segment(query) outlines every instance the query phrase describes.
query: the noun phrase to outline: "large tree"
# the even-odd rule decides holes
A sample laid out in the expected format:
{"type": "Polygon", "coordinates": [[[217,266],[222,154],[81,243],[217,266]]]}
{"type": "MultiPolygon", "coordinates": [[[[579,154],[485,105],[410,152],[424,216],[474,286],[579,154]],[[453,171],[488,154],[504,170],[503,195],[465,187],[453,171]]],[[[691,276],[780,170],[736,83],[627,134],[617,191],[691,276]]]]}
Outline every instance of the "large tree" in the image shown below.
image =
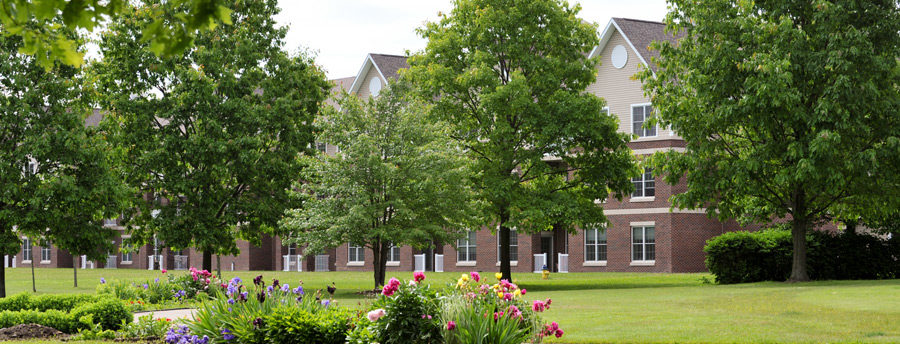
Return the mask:
{"type": "Polygon", "coordinates": [[[147,243],[155,237],[169,247],[179,249],[193,247],[203,252],[203,269],[212,269],[212,254],[238,254],[236,239],[245,239],[258,245],[263,234],[272,234],[284,211],[298,206],[289,196],[290,187],[299,175],[302,167],[299,156],[310,149],[313,138],[312,123],[329,89],[323,74],[307,55],[286,53],[283,49],[287,27],[277,27],[274,17],[279,11],[275,0],[239,0],[228,2],[232,24],[199,34],[193,47],[184,53],[170,57],[160,57],[151,52],[151,45],[139,38],[143,25],[156,19],[156,8],[162,8],[165,16],[177,16],[178,12],[170,1],[153,0],[118,17],[103,35],[100,44],[103,60],[93,65],[103,106],[109,112],[107,125],[112,138],[125,152],[128,163],[127,181],[147,196],[142,209],[128,217],[133,243],[147,243]]]}
{"type": "Polygon", "coordinates": [[[685,208],[705,207],[710,215],[764,222],[787,218],[792,224],[793,260],[790,281],[808,281],[806,261],[806,232],[832,218],[839,205],[877,190],[879,184],[890,181],[876,176],[897,170],[890,166],[900,152],[900,97],[898,91],[900,44],[900,11],[896,1],[792,1],[673,0],[665,22],[670,33],[682,35],[677,44],[659,43],[658,71],[643,71],[641,78],[657,109],[660,122],[673,128],[687,142],[686,152],[655,156],[657,168],[664,171],[668,182],[687,181],[687,191],[672,198],[674,206],[685,208]]]}
{"type": "MultiPolygon", "coordinates": [[[[85,118],[92,113],[78,78],[80,72],[72,67],[56,64],[48,72],[34,57],[18,52],[23,45],[20,37],[0,35],[0,244],[0,254],[16,255],[21,246],[20,238],[26,236],[34,240],[48,241],[61,248],[99,260],[104,259],[111,247],[116,231],[102,226],[102,219],[116,216],[124,208],[128,190],[120,180],[111,161],[110,148],[93,129],[85,127],[85,118]]],[[[5,277],[3,267],[0,267],[0,297],[5,296],[5,277]]],[[[68,37],[76,38],[70,31],[68,37]]]]}
{"type": "Polygon", "coordinates": [[[578,226],[601,224],[606,221],[602,209],[594,200],[606,199],[611,193],[620,198],[632,188],[629,178],[634,169],[630,151],[627,147],[628,135],[617,132],[618,123],[616,118],[600,113],[605,101],[585,91],[594,80],[599,59],[587,57],[587,53],[598,44],[596,26],[576,17],[581,7],[557,0],[456,0],[452,11],[436,22],[427,23],[419,32],[428,42],[425,50],[411,57],[411,73],[427,98],[434,102],[431,114],[452,124],[451,135],[467,152],[474,164],[477,196],[485,205],[480,212],[484,223],[499,228],[500,260],[503,278],[510,279],[510,227],[529,232],[561,228],[571,231],[578,226]]]}
{"type": "Polygon", "coordinates": [[[338,100],[338,108],[319,120],[322,130],[317,140],[335,145],[341,149],[333,156],[323,154],[309,158],[310,165],[304,174],[301,190],[298,195],[304,198],[303,208],[292,211],[283,224],[292,231],[292,242],[309,245],[305,253],[315,253],[326,247],[334,247],[348,242],[373,250],[374,286],[384,285],[386,264],[392,247],[408,245],[424,248],[434,242],[447,242],[465,228],[464,222],[470,219],[471,189],[468,185],[468,173],[462,151],[448,138],[446,123],[425,120],[427,106],[409,97],[409,85],[402,81],[395,81],[375,97],[360,100],[357,96],[344,93],[338,100]]]}
{"type": "MultiPolygon", "coordinates": [[[[75,66],[80,66],[84,55],[75,39],[61,32],[60,28],[67,28],[70,32],[81,29],[90,31],[107,23],[110,17],[115,17],[127,11],[129,1],[125,0],[0,0],[0,23],[4,28],[1,34],[20,36],[24,43],[19,47],[21,52],[32,55],[40,65],[50,69],[56,61],[75,66]]],[[[219,23],[230,23],[229,8],[224,5],[228,0],[172,0],[168,2],[179,6],[179,15],[163,20],[161,15],[154,21],[146,23],[142,33],[143,39],[152,43],[153,50],[163,55],[181,52],[191,44],[198,31],[214,28],[219,23]]],[[[161,14],[161,9],[155,6],[154,10],[161,14]]]]}

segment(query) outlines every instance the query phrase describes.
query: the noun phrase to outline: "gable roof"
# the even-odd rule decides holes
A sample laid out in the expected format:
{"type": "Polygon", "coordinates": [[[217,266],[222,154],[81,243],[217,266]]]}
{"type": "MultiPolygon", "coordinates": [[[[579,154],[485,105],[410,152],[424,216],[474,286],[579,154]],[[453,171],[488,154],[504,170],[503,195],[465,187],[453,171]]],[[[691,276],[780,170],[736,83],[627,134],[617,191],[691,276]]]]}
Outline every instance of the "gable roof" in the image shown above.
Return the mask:
{"type": "Polygon", "coordinates": [[[359,72],[348,89],[349,93],[353,93],[357,92],[365,76],[371,68],[375,68],[384,83],[387,84],[390,79],[394,79],[398,77],[400,69],[404,69],[409,67],[406,56],[385,54],[368,53],[366,58],[359,72]]]}
{"type": "Polygon", "coordinates": [[[348,77],[333,79],[329,80],[335,84],[331,89],[331,93],[338,93],[343,90],[348,90],[356,78],[357,77],[352,76],[348,77]]]}
{"type": "Polygon", "coordinates": [[[630,47],[644,64],[655,70],[656,66],[650,63],[653,58],[659,58],[659,51],[649,49],[650,44],[654,41],[667,41],[675,43],[679,37],[673,36],[665,32],[665,24],[661,22],[624,18],[612,18],[601,35],[599,45],[594,49],[590,55],[592,57],[600,53],[608,43],[614,32],[619,32],[623,37],[630,47]]]}

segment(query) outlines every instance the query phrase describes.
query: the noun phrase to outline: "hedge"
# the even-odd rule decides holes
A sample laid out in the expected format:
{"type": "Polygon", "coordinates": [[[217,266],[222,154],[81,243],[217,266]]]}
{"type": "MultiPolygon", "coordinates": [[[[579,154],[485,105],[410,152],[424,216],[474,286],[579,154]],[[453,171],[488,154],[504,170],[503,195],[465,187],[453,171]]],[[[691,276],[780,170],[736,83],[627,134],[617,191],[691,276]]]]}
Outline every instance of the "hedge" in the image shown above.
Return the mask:
{"type": "MultiPolygon", "coordinates": [[[[808,255],[807,267],[810,279],[817,280],[878,279],[900,278],[900,238],[884,239],[866,234],[844,233],[834,233],[814,231],[807,235],[808,255]]],[[[729,232],[708,240],[704,250],[707,254],[706,266],[715,277],[716,282],[724,284],[764,281],[785,281],[790,275],[792,260],[792,247],[791,234],[788,230],[770,229],[756,232],[729,232]]]]}
{"type": "Polygon", "coordinates": [[[32,294],[24,293],[14,295],[4,298],[0,298],[0,311],[38,310],[43,311],[52,310],[69,311],[80,305],[88,303],[96,303],[104,298],[98,295],[82,294],[51,294],[36,296],[32,294]]]}
{"type": "Polygon", "coordinates": [[[38,324],[54,328],[62,332],[72,334],[81,329],[89,329],[89,324],[84,323],[83,318],[89,315],[93,323],[99,323],[103,329],[114,330],[119,329],[124,321],[130,322],[133,316],[122,301],[117,299],[101,298],[94,295],[51,295],[33,296],[29,294],[18,294],[0,300],[0,328],[5,328],[21,324],[38,324]]]}
{"type": "Polygon", "coordinates": [[[291,344],[313,343],[330,344],[340,344],[345,343],[347,333],[350,329],[350,325],[353,321],[354,313],[346,309],[330,309],[326,311],[311,313],[303,309],[292,307],[280,307],[265,318],[265,340],[270,343],[291,344]]]}

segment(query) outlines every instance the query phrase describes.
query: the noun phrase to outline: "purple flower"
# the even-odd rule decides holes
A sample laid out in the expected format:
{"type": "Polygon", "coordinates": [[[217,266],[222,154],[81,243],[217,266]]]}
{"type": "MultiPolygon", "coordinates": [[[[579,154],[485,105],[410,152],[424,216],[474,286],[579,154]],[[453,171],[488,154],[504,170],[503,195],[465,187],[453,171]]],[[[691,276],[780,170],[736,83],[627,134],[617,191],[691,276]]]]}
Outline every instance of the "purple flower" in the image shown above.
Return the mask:
{"type": "Polygon", "coordinates": [[[105,284],[106,282],[106,280],[105,279],[101,277],[100,280],[101,284],[105,284]]]}
{"type": "Polygon", "coordinates": [[[148,289],[149,287],[149,285],[148,284],[144,284],[142,285],[144,289],[148,289]]]}
{"type": "Polygon", "coordinates": [[[248,297],[248,292],[242,292],[240,295],[241,302],[242,301],[247,301],[248,297]]]}
{"type": "Polygon", "coordinates": [[[256,285],[261,285],[263,284],[262,279],[262,275],[259,275],[253,279],[253,283],[256,285]]]}
{"type": "Polygon", "coordinates": [[[294,295],[295,294],[299,294],[302,295],[304,294],[303,287],[301,286],[299,286],[293,290],[294,295]]]}
{"type": "Polygon", "coordinates": [[[235,277],[230,281],[231,283],[232,284],[237,285],[243,282],[242,281],[239,277],[235,277]]]}
{"type": "Polygon", "coordinates": [[[235,302],[236,301],[232,298],[229,298],[227,301],[228,304],[233,305],[235,302]]]}
{"type": "Polygon", "coordinates": [[[286,293],[290,291],[290,287],[287,283],[283,285],[282,284],[281,291],[286,293]]]}
{"type": "Polygon", "coordinates": [[[331,302],[331,301],[326,299],[321,302],[323,306],[327,307],[330,306],[331,302]]]}
{"type": "Polygon", "coordinates": [[[253,327],[259,328],[263,326],[264,324],[263,319],[259,317],[255,318],[252,323],[255,326],[253,327]]]}
{"type": "Polygon", "coordinates": [[[271,293],[274,289],[273,286],[269,286],[266,288],[267,292],[271,293]]]}
{"type": "Polygon", "coordinates": [[[223,339],[227,341],[233,340],[235,337],[231,332],[230,330],[226,328],[221,331],[222,336],[223,334],[223,339]]]}
{"type": "Polygon", "coordinates": [[[237,292],[238,289],[232,284],[230,284],[227,286],[227,290],[226,292],[229,296],[237,292]]]}
{"type": "Polygon", "coordinates": [[[159,278],[157,278],[159,277],[155,278],[155,283],[157,283],[158,284],[159,282],[159,278]]]}

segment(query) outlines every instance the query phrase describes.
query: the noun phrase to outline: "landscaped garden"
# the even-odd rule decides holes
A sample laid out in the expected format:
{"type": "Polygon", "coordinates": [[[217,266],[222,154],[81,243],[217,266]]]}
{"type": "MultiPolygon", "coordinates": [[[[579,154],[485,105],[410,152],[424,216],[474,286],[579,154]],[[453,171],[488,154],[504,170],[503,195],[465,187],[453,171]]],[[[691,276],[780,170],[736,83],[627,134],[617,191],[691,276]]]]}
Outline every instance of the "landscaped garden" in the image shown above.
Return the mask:
{"type": "MultiPolygon", "coordinates": [[[[791,284],[773,282],[727,285],[710,284],[711,276],[707,274],[662,274],[592,273],[552,274],[548,280],[542,280],[539,274],[514,274],[516,287],[527,291],[521,296],[511,295],[519,310],[526,313],[533,312],[534,301],[552,300],[552,306],[538,314],[547,325],[555,321],[564,334],[561,338],[545,337],[543,341],[565,343],[626,342],[656,343],[661,342],[859,342],[888,343],[900,341],[900,280],[862,281],[832,281],[791,284]]],[[[371,289],[371,273],[349,272],[223,272],[226,287],[217,302],[214,298],[206,299],[205,304],[228,308],[230,298],[240,307],[241,293],[246,292],[246,304],[256,306],[260,291],[267,295],[265,301],[296,302],[296,312],[282,315],[292,320],[285,325],[302,327],[304,322],[338,323],[348,319],[352,326],[345,329],[360,331],[356,324],[372,325],[389,320],[391,310],[388,299],[395,300],[436,292],[459,295],[464,303],[467,293],[479,294],[479,284],[470,276],[459,290],[461,273],[427,273],[425,280],[413,287],[408,284],[414,275],[410,272],[389,272],[387,278],[396,277],[400,283],[395,291],[389,287],[389,296],[362,292],[371,289]],[[379,318],[377,309],[386,309],[388,314],[372,323],[367,317],[379,318]],[[228,295],[228,284],[244,286],[232,292],[228,295]],[[280,283],[266,294],[265,290],[276,280],[280,283]],[[258,285],[253,282],[258,275],[264,276],[258,285]],[[327,290],[328,286],[335,287],[333,297],[327,290]],[[306,295],[305,301],[295,301],[301,295],[306,295]],[[297,290],[302,280],[303,294],[297,290]]],[[[79,289],[71,288],[71,269],[36,269],[38,294],[84,293],[91,294],[110,289],[118,284],[131,286],[131,290],[146,290],[148,295],[156,278],[175,286],[178,280],[193,281],[188,271],[169,271],[165,275],[158,271],[122,270],[79,270],[79,289]]],[[[7,270],[8,291],[13,294],[29,291],[31,287],[30,269],[7,270]]],[[[435,310],[430,320],[419,324],[439,333],[448,333],[447,324],[436,319],[447,312],[435,310]]],[[[201,303],[197,300],[182,302],[173,299],[163,302],[164,308],[197,307],[201,303]]],[[[498,284],[493,273],[481,273],[480,282],[490,285],[498,284]]],[[[254,318],[234,317],[234,321],[246,321],[245,332],[263,324],[253,324],[254,318]]],[[[506,302],[503,295],[472,300],[476,302],[506,302]]],[[[427,309],[436,305],[402,303],[409,307],[427,309]]]]}

